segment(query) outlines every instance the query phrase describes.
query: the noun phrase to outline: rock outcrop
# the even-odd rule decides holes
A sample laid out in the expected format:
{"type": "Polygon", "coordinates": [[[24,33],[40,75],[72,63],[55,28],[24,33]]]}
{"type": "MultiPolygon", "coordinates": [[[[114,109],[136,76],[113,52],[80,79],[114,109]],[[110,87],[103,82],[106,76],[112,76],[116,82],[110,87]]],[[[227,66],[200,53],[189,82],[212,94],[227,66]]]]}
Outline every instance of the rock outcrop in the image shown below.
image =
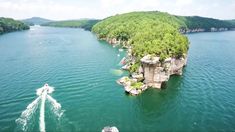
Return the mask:
{"type": "MultiPolygon", "coordinates": [[[[147,89],[148,87],[157,88],[162,88],[162,84],[168,81],[171,75],[175,74],[176,75],[182,75],[182,71],[187,62],[187,57],[185,54],[183,57],[179,58],[168,58],[163,61],[160,61],[160,57],[148,55],[146,55],[140,60],[141,64],[141,65],[136,72],[132,73],[130,77],[123,77],[116,81],[121,85],[123,85],[126,92],[131,94],[132,95],[137,95],[141,93],[147,89]]],[[[136,58],[130,53],[132,53],[132,49],[130,46],[126,46],[127,50],[127,57],[124,57],[120,62],[123,66],[122,65],[122,69],[126,70],[130,70],[131,65],[132,65],[136,63],[136,58]]],[[[105,38],[106,41],[111,44],[122,44],[122,47],[123,46],[129,42],[123,42],[114,38],[105,38]]],[[[197,32],[201,32],[205,30],[201,29],[198,29],[194,31],[197,32]]]]}
{"type": "Polygon", "coordinates": [[[143,68],[144,82],[148,87],[161,88],[162,84],[163,83],[168,81],[171,75],[175,74],[178,75],[182,75],[182,70],[184,66],[185,66],[187,61],[187,57],[175,58],[168,58],[163,61],[165,62],[160,62],[159,57],[153,57],[150,55],[146,55],[148,56],[144,56],[141,60],[141,67],[143,68]]]}
{"type": "Polygon", "coordinates": [[[179,33],[180,32],[183,34],[191,33],[206,32],[219,32],[224,31],[235,30],[232,28],[228,29],[230,28],[222,28],[224,27],[218,28],[212,27],[209,29],[200,28],[190,29],[179,29],[179,33]]]}
{"type": "Polygon", "coordinates": [[[206,30],[202,28],[196,28],[194,29],[179,29],[179,32],[183,33],[181,34],[190,33],[194,33],[201,32],[205,32],[206,30]]]}
{"type": "MultiPolygon", "coordinates": [[[[146,55],[140,60],[141,64],[139,68],[138,68],[136,72],[132,73],[130,77],[123,77],[117,81],[119,84],[124,86],[125,91],[131,94],[132,95],[137,95],[141,93],[147,89],[148,87],[157,88],[162,88],[162,84],[168,81],[171,75],[175,74],[176,75],[182,75],[182,71],[187,62],[187,57],[185,54],[183,57],[179,58],[168,58],[163,61],[160,61],[160,57],[153,56],[149,55],[146,55]],[[136,85],[134,85],[138,83],[140,84],[136,85]]],[[[127,55],[129,56],[125,59],[129,58],[128,63],[124,63],[126,64],[121,68],[124,69],[129,70],[130,66],[130,65],[134,64],[135,60],[133,56],[127,55]]]]}
{"type": "Polygon", "coordinates": [[[130,78],[126,76],[124,77],[123,77],[118,80],[117,81],[118,84],[123,85],[126,92],[131,94],[132,95],[137,95],[141,93],[145,90],[147,89],[147,85],[143,84],[145,83],[139,82],[138,81],[136,78],[130,78]]]}
{"type": "Polygon", "coordinates": [[[217,32],[224,31],[228,31],[228,28],[215,28],[213,27],[209,30],[212,32],[217,32]]]}
{"type": "Polygon", "coordinates": [[[120,131],[116,128],[118,127],[112,126],[114,127],[106,126],[108,127],[104,127],[102,130],[102,132],[118,132],[120,131]]]}

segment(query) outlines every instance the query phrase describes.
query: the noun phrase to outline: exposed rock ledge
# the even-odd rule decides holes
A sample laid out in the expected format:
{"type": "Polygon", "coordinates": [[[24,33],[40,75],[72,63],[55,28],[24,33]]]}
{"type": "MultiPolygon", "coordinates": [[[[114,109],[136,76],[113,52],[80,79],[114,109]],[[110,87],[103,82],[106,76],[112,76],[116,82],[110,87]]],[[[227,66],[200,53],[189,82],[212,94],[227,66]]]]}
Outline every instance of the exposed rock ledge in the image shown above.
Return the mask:
{"type": "Polygon", "coordinates": [[[141,60],[143,71],[144,79],[144,83],[149,87],[157,88],[161,88],[162,84],[163,83],[168,81],[171,75],[175,74],[178,75],[182,75],[182,71],[187,62],[187,57],[175,58],[168,58],[164,60],[165,61],[161,63],[159,60],[161,58],[157,57],[152,57],[149,55],[146,56],[141,59],[141,60]]]}
{"type": "MultiPolygon", "coordinates": [[[[137,73],[133,73],[132,72],[131,77],[123,77],[118,80],[117,79],[117,83],[124,86],[125,91],[131,94],[132,95],[137,95],[141,93],[147,89],[148,87],[157,88],[162,88],[162,84],[168,81],[171,75],[175,74],[176,75],[182,75],[182,71],[187,62],[187,55],[182,56],[184,57],[178,58],[168,58],[161,62],[159,57],[149,55],[145,55],[140,61],[141,61],[141,65],[139,68],[137,73]]],[[[130,46],[127,46],[129,42],[130,41],[124,41],[118,40],[114,38],[105,38],[101,39],[104,40],[111,44],[120,44],[124,47],[128,49],[127,54],[128,52],[125,62],[129,62],[127,64],[122,67],[122,69],[127,70],[129,70],[131,63],[132,65],[135,61],[135,57],[131,54],[132,50],[130,46]]]]}
{"type": "Polygon", "coordinates": [[[175,74],[178,75],[182,75],[182,70],[185,65],[186,65],[187,61],[187,56],[185,55],[184,57],[178,58],[168,58],[163,61],[165,62],[161,62],[159,57],[156,57],[149,55],[145,56],[141,59],[141,65],[139,68],[138,72],[131,75],[131,78],[127,77],[124,77],[118,80],[118,83],[124,86],[125,91],[133,95],[136,95],[147,89],[148,87],[157,88],[161,88],[163,83],[168,81],[171,75],[175,74]],[[136,83],[140,83],[137,86],[136,83]],[[143,80],[143,83],[140,82],[143,80]]]}
{"type": "Polygon", "coordinates": [[[127,45],[131,42],[124,40],[122,40],[114,38],[100,38],[100,40],[103,40],[109,43],[110,44],[114,45],[118,45],[120,44],[123,46],[121,47],[128,48],[128,46],[127,45]]]}
{"type": "Polygon", "coordinates": [[[130,78],[126,76],[125,76],[123,77],[118,80],[117,79],[117,83],[119,83],[119,84],[124,86],[125,91],[131,94],[132,95],[137,95],[141,93],[143,93],[141,92],[147,89],[147,85],[143,84],[145,83],[139,82],[138,81],[136,78],[130,78]]]}

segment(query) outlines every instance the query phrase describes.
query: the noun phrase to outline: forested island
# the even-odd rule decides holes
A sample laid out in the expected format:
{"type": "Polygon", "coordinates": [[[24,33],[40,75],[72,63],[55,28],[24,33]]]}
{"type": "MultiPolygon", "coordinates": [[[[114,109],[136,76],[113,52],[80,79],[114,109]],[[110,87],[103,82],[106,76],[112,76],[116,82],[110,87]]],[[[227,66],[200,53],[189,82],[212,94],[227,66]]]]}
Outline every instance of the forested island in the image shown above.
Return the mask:
{"type": "Polygon", "coordinates": [[[61,27],[65,27],[78,28],[82,28],[86,30],[91,30],[91,29],[93,26],[94,25],[101,20],[89,19],[82,19],[80,20],[70,20],[58,21],[50,22],[42,24],[40,25],[42,26],[46,26],[61,27]]]}
{"type": "Polygon", "coordinates": [[[182,70],[187,62],[187,52],[189,48],[189,42],[184,33],[201,32],[205,32],[222,31],[233,30],[235,26],[233,21],[228,21],[209,18],[199,17],[198,16],[188,17],[171,15],[167,13],[155,11],[151,11],[147,12],[134,12],[117,15],[109,17],[99,22],[93,26],[92,31],[96,34],[99,39],[107,41],[108,43],[121,45],[122,47],[127,48],[128,56],[122,59],[122,63],[124,64],[123,69],[130,71],[130,77],[124,77],[118,80],[118,83],[124,86],[125,90],[133,95],[137,95],[149,87],[158,88],[162,88],[169,79],[171,75],[175,74],[178,75],[182,75],[182,70]]]}
{"type": "Polygon", "coordinates": [[[145,90],[149,87],[160,88],[167,82],[171,75],[176,74],[181,76],[183,67],[186,65],[187,59],[187,52],[189,48],[189,39],[183,34],[187,33],[202,32],[211,32],[233,30],[235,29],[235,20],[223,20],[194,16],[178,16],[169,14],[164,12],[154,11],[148,11],[146,12],[133,12],[122,14],[118,14],[114,16],[108,17],[102,20],[92,19],[67,20],[61,21],[55,21],[38,17],[31,18],[22,20],[22,22],[9,18],[0,18],[0,34],[7,32],[29,29],[29,25],[35,25],[61,27],[82,28],[91,31],[97,35],[98,39],[107,41],[107,42],[115,45],[119,45],[127,49],[127,56],[121,60],[124,66],[122,68],[130,72],[130,77],[124,77],[117,81],[124,86],[126,91],[132,94],[138,94],[145,90]]]}
{"type": "Polygon", "coordinates": [[[29,29],[29,26],[20,21],[15,20],[11,18],[8,18],[0,17],[0,34],[1,34],[9,32],[18,31],[25,30],[29,29]]]}
{"type": "Polygon", "coordinates": [[[212,32],[234,30],[235,28],[235,20],[222,20],[196,16],[178,16],[169,14],[164,12],[154,11],[148,11],[146,12],[133,12],[115,15],[115,16],[108,17],[102,20],[92,19],[66,20],[62,21],[54,21],[47,19],[36,17],[28,19],[22,20],[22,22],[7,18],[0,18],[0,33],[29,29],[29,25],[35,25],[61,27],[82,28],[91,31],[97,35],[98,39],[107,41],[108,43],[120,46],[127,49],[127,56],[121,60],[124,66],[122,68],[130,72],[130,76],[121,78],[118,82],[124,86],[126,91],[135,95],[140,93],[149,87],[162,88],[169,79],[172,74],[182,75],[182,68],[186,65],[187,59],[187,54],[189,47],[189,39],[183,34],[187,33],[202,32],[212,32]]]}
{"type": "Polygon", "coordinates": [[[235,20],[222,20],[196,16],[179,16],[157,11],[149,11],[147,12],[134,12],[122,14],[118,14],[114,16],[108,17],[102,20],[86,19],[76,20],[54,21],[41,24],[43,26],[64,27],[81,28],[91,31],[97,35],[98,39],[107,41],[109,43],[122,46],[123,48],[127,48],[128,55],[122,61],[124,65],[122,68],[130,72],[130,77],[124,77],[117,81],[124,86],[126,91],[135,95],[140,93],[149,87],[162,88],[172,74],[182,75],[182,68],[186,65],[187,59],[187,52],[189,48],[189,42],[187,38],[184,34],[186,33],[205,32],[212,32],[234,30],[235,28],[235,20]]]}
{"type": "Polygon", "coordinates": [[[162,87],[162,83],[166,82],[172,74],[182,74],[182,69],[186,62],[187,57],[187,53],[189,46],[189,42],[186,36],[185,36],[178,31],[182,26],[186,27],[186,25],[176,17],[167,13],[158,12],[152,11],[154,12],[135,12],[118,15],[107,18],[93,26],[92,31],[96,34],[99,39],[107,41],[112,44],[119,44],[128,49],[128,56],[122,60],[125,65],[123,68],[130,71],[132,77],[125,77],[121,78],[118,82],[124,86],[126,91],[132,94],[138,94],[145,90],[149,87],[160,88],[162,87]]]}

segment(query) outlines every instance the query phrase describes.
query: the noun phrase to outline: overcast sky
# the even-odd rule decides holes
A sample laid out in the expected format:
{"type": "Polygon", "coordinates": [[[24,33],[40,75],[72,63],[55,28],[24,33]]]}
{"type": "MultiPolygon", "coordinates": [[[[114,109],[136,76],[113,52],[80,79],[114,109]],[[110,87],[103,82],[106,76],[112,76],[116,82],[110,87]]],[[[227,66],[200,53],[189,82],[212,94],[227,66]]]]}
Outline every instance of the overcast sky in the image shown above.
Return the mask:
{"type": "Polygon", "coordinates": [[[56,20],[72,19],[87,18],[105,18],[105,17],[117,14],[134,11],[145,11],[156,10],[166,12],[177,15],[182,15],[186,16],[190,15],[196,15],[215,18],[224,19],[235,19],[235,0],[0,0],[0,17],[11,17],[17,19],[22,19],[31,17],[36,16],[56,20]]]}

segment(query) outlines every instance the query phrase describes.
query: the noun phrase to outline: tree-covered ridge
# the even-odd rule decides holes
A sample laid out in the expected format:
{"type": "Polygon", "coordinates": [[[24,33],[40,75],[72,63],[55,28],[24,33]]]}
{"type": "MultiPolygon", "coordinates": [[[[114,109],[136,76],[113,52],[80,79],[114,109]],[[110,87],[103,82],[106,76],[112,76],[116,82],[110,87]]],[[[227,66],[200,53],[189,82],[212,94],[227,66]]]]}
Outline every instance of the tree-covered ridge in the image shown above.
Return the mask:
{"type": "Polygon", "coordinates": [[[230,29],[231,28],[235,28],[235,24],[233,24],[230,22],[229,21],[216,19],[203,17],[195,16],[176,16],[178,19],[184,23],[185,23],[186,27],[189,29],[198,29],[200,28],[205,30],[206,31],[211,31],[211,28],[226,28],[230,29]]]}
{"type": "Polygon", "coordinates": [[[36,25],[40,25],[46,23],[54,21],[52,20],[47,19],[43,18],[37,17],[33,17],[31,18],[20,20],[26,24],[31,26],[36,25]]]}
{"type": "Polygon", "coordinates": [[[9,18],[6,18],[0,17],[0,34],[8,32],[23,30],[29,29],[29,26],[28,26],[22,22],[9,18]]]}
{"type": "Polygon", "coordinates": [[[85,19],[83,20],[71,20],[59,21],[51,22],[43,24],[41,25],[43,26],[47,26],[62,27],[67,27],[78,28],[82,28],[86,30],[91,30],[91,29],[93,26],[94,25],[98,22],[99,22],[99,20],[95,20],[85,19]]]}
{"type": "Polygon", "coordinates": [[[235,19],[231,20],[224,20],[227,22],[231,24],[232,24],[233,28],[235,28],[235,19]]]}
{"type": "Polygon", "coordinates": [[[187,52],[189,42],[187,38],[177,30],[181,27],[187,28],[186,27],[185,23],[176,17],[167,13],[164,13],[155,11],[153,12],[136,12],[128,13],[107,18],[100,22],[95,25],[91,30],[96,33],[99,38],[114,38],[118,40],[127,41],[132,48],[132,54],[137,57],[137,61],[145,55],[150,54],[159,56],[162,60],[168,57],[180,57],[187,52]]]}
{"type": "Polygon", "coordinates": [[[136,33],[132,31],[134,30],[138,30],[142,29],[143,24],[147,25],[148,24],[152,23],[163,22],[171,25],[174,27],[179,27],[181,26],[186,27],[186,26],[183,22],[179,20],[174,16],[170,15],[166,13],[158,12],[131,12],[133,13],[128,13],[109,17],[103,20],[94,26],[93,31],[95,32],[99,32],[99,34],[98,34],[100,38],[104,37],[108,37],[113,38],[111,37],[115,36],[121,32],[121,30],[125,30],[125,32],[127,32],[129,36],[127,37],[131,37],[131,36],[136,33]],[[128,28],[129,30],[125,29],[128,28]]]}

